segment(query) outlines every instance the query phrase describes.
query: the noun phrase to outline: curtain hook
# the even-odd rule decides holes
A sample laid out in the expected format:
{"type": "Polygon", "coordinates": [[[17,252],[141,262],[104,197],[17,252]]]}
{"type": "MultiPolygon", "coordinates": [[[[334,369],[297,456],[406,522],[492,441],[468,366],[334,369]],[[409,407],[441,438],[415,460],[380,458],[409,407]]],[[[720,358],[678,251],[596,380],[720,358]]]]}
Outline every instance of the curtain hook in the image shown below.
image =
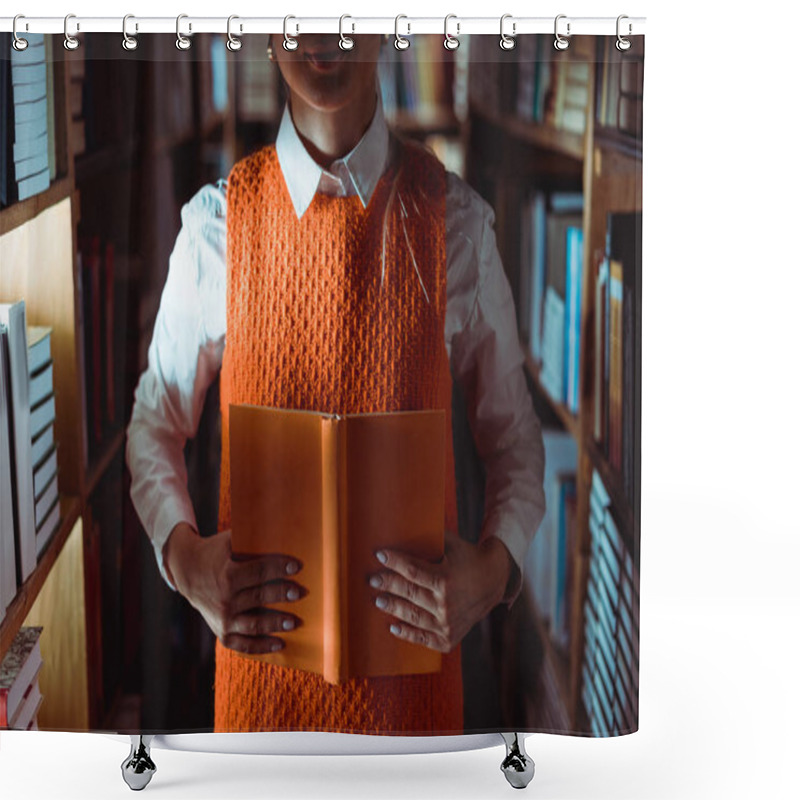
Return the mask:
{"type": "Polygon", "coordinates": [[[460,32],[460,23],[457,19],[457,14],[449,14],[445,17],[444,26],[444,47],[448,50],[452,51],[457,49],[460,43],[457,37],[460,32]],[[448,31],[448,24],[449,20],[454,18],[457,20],[456,25],[456,36],[451,36],[448,31]]]}
{"type": "MultiPolygon", "coordinates": [[[[68,29],[69,20],[76,18],[76,14],[66,14],[64,21],[64,38],[63,45],[66,50],[73,51],[79,47],[80,43],[78,39],[70,35],[68,29]]],[[[79,24],[76,24],[76,31],[79,31],[79,24]]]]}
{"type": "Polygon", "coordinates": [[[500,40],[499,45],[501,49],[508,51],[514,49],[516,44],[516,23],[512,21],[512,32],[511,36],[504,33],[504,23],[507,18],[512,18],[513,14],[504,14],[500,20],[500,40]]]}
{"type": "MultiPolygon", "coordinates": [[[[349,14],[345,14],[340,17],[339,28],[339,33],[340,37],[339,44],[340,50],[349,51],[353,49],[355,45],[355,41],[349,37],[343,35],[343,24],[345,19],[353,19],[349,14]]],[[[355,23],[352,23],[352,32],[355,33],[355,23]]]]}
{"type": "MultiPolygon", "coordinates": [[[[179,50],[184,51],[188,50],[191,46],[191,40],[182,34],[180,28],[181,19],[189,18],[187,14],[179,14],[176,20],[176,46],[179,50]]],[[[191,32],[191,21],[189,24],[189,32],[191,32]]]]}
{"type": "MultiPolygon", "coordinates": [[[[620,52],[624,52],[630,49],[631,43],[629,39],[625,38],[621,35],[621,20],[630,18],[626,15],[620,15],[617,19],[617,25],[616,29],[617,33],[617,38],[616,47],[620,52]]],[[[628,23],[628,35],[630,35],[632,31],[632,27],[631,23],[628,23]]]]}
{"type": "MultiPolygon", "coordinates": [[[[12,29],[13,35],[13,40],[12,44],[15,50],[20,52],[25,50],[28,46],[29,42],[25,39],[20,37],[17,32],[17,26],[18,20],[27,18],[23,15],[19,14],[14,16],[12,29]]],[[[27,22],[26,24],[26,31],[27,29],[27,22]]]]}
{"type": "MultiPolygon", "coordinates": [[[[408,19],[407,15],[401,14],[396,17],[395,22],[395,39],[394,46],[399,51],[404,51],[410,47],[410,40],[404,37],[399,34],[399,23],[400,19],[408,19]]],[[[406,23],[408,29],[407,33],[409,36],[411,32],[410,27],[410,23],[406,23]]]]}
{"type": "MultiPolygon", "coordinates": [[[[228,16],[227,29],[227,34],[228,40],[226,44],[227,49],[232,52],[236,52],[240,50],[242,46],[242,40],[232,34],[231,25],[233,20],[239,19],[239,17],[235,15],[228,16]]],[[[240,34],[242,30],[242,26],[240,24],[240,34]]]]}
{"type": "MultiPolygon", "coordinates": [[[[286,51],[294,51],[298,48],[298,43],[297,39],[290,36],[287,31],[288,21],[296,19],[297,18],[291,15],[287,15],[284,19],[284,24],[283,28],[284,37],[283,46],[286,51]]],[[[295,27],[299,33],[299,25],[295,27]]]]}
{"type": "Polygon", "coordinates": [[[570,25],[569,20],[567,23],[567,39],[558,32],[558,24],[560,19],[567,19],[567,16],[563,14],[558,14],[555,19],[554,28],[555,37],[554,44],[555,49],[561,51],[565,50],[569,47],[570,25]]]}
{"type": "MultiPolygon", "coordinates": [[[[138,46],[138,39],[134,36],[130,36],[127,32],[127,23],[129,19],[135,19],[134,15],[130,14],[126,14],[123,19],[122,28],[123,39],[122,40],[122,47],[128,51],[134,51],[138,46]]],[[[138,23],[136,23],[135,28],[138,32],[138,23]]]]}

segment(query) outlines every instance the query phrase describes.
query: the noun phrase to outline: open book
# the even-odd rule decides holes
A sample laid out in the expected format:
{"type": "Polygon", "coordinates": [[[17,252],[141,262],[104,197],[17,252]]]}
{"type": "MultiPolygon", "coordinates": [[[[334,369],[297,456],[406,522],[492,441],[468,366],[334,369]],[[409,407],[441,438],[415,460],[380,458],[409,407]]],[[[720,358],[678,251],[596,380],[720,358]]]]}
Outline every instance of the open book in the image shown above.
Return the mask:
{"type": "Polygon", "coordinates": [[[280,634],[286,645],[280,652],[250,657],[319,674],[336,685],[350,678],[434,672],[441,668],[441,653],[400,639],[388,631],[393,617],[375,607],[376,590],[369,586],[369,577],[383,568],[373,553],[384,546],[435,562],[443,558],[444,548],[445,464],[445,412],[441,410],[346,415],[340,416],[246,405],[230,406],[230,450],[233,553],[240,555],[279,553],[297,557],[304,566],[295,579],[309,591],[299,601],[275,603],[269,607],[296,614],[303,622],[296,630],[280,634]]]}

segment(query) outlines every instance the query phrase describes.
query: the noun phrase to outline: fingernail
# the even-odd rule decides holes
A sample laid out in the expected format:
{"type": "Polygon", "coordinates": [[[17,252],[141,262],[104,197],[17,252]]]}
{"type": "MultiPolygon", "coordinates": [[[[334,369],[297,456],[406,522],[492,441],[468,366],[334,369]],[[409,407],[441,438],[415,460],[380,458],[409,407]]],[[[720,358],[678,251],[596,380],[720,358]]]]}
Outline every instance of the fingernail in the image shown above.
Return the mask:
{"type": "Polygon", "coordinates": [[[375,603],[378,608],[383,609],[387,607],[388,603],[387,599],[381,596],[376,598],[375,603]]]}
{"type": "Polygon", "coordinates": [[[285,568],[286,573],[291,575],[296,573],[299,569],[299,565],[295,562],[288,562],[285,568]]]}
{"type": "Polygon", "coordinates": [[[370,578],[370,585],[374,588],[380,588],[382,584],[382,580],[381,580],[380,576],[375,575],[370,578]]]}
{"type": "Polygon", "coordinates": [[[294,620],[290,619],[284,619],[282,626],[284,630],[291,630],[295,627],[295,623],[294,620]]]}
{"type": "Polygon", "coordinates": [[[390,632],[396,635],[399,635],[400,631],[400,629],[399,625],[393,624],[391,625],[390,626],[390,632]]]}
{"type": "Polygon", "coordinates": [[[299,590],[295,587],[290,587],[287,592],[287,600],[297,600],[299,597],[299,590]]]}
{"type": "Polygon", "coordinates": [[[376,557],[382,564],[386,564],[387,562],[387,557],[385,553],[380,550],[375,553],[376,557]]]}

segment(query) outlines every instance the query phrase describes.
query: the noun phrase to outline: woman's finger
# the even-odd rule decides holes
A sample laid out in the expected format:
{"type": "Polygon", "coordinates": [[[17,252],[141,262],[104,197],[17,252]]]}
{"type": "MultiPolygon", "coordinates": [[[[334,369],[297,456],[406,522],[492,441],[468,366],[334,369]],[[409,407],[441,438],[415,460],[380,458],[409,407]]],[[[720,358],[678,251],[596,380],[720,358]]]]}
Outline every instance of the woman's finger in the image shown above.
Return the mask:
{"type": "Polygon", "coordinates": [[[225,635],[222,639],[222,644],[227,648],[248,654],[265,654],[282,650],[284,646],[283,641],[275,637],[251,637],[240,634],[233,633],[225,635]]]}
{"type": "Polygon", "coordinates": [[[239,614],[248,610],[271,605],[277,602],[296,601],[307,594],[307,590],[298,584],[287,580],[279,580],[243,589],[235,594],[229,605],[229,611],[232,615],[239,614]]]}
{"type": "Polygon", "coordinates": [[[437,599],[429,589],[411,581],[395,572],[382,571],[370,577],[370,586],[404,599],[434,615],[438,613],[439,607],[437,599]]]}
{"type": "Polygon", "coordinates": [[[436,564],[393,550],[384,548],[376,552],[377,559],[387,568],[397,572],[408,580],[433,592],[440,593],[444,591],[444,577],[436,564]]]}
{"type": "Polygon", "coordinates": [[[232,593],[238,592],[244,589],[287,577],[298,573],[303,565],[295,558],[282,554],[270,554],[241,560],[229,560],[227,566],[230,589],[232,593]]]}
{"type": "Polygon", "coordinates": [[[229,618],[224,628],[225,636],[233,634],[256,638],[268,636],[275,633],[282,633],[293,630],[301,624],[300,619],[295,615],[271,609],[262,608],[245,613],[236,614],[229,618]]]}
{"type": "Polygon", "coordinates": [[[450,645],[440,636],[430,631],[417,628],[407,623],[401,622],[393,622],[390,626],[390,632],[399,638],[417,644],[445,653],[450,652],[450,645]]]}
{"type": "Polygon", "coordinates": [[[437,618],[429,612],[412,603],[394,596],[380,594],[375,600],[376,607],[388,614],[409,623],[414,627],[426,630],[441,635],[441,626],[437,618]]]}

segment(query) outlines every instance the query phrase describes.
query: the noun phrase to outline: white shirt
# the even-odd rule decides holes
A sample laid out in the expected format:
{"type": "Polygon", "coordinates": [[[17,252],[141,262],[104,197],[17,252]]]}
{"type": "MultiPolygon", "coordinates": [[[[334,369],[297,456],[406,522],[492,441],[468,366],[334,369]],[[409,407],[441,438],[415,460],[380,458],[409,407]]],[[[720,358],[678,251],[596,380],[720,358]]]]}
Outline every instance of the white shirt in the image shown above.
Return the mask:
{"type": "MultiPolygon", "coordinates": [[[[465,388],[472,432],[486,471],[485,515],[480,539],[493,535],[505,544],[517,568],[505,599],[509,606],[519,595],[524,559],[533,536],[544,515],[544,454],[540,425],[533,409],[522,366],[524,358],[519,344],[513,299],[496,247],[493,209],[463,181],[448,171],[446,197],[447,298],[445,324],[446,347],[454,377],[465,388]]],[[[173,250],[148,353],[148,365],[137,384],[125,455],[132,477],[131,500],[153,545],[160,573],[173,590],[161,554],[171,530],[182,521],[198,529],[189,495],[183,451],[187,439],[196,434],[207,390],[221,368],[226,332],[226,183],[204,186],[181,210],[182,225],[173,250]]],[[[379,101],[372,123],[356,147],[326,171],[310,157],[296,131],[287,105],[276,141],[277,156],[298,218],[304,214],[317,191],[346,196],[357,194],[366,207],[389,158],[392,140],[379,101]]]]}

